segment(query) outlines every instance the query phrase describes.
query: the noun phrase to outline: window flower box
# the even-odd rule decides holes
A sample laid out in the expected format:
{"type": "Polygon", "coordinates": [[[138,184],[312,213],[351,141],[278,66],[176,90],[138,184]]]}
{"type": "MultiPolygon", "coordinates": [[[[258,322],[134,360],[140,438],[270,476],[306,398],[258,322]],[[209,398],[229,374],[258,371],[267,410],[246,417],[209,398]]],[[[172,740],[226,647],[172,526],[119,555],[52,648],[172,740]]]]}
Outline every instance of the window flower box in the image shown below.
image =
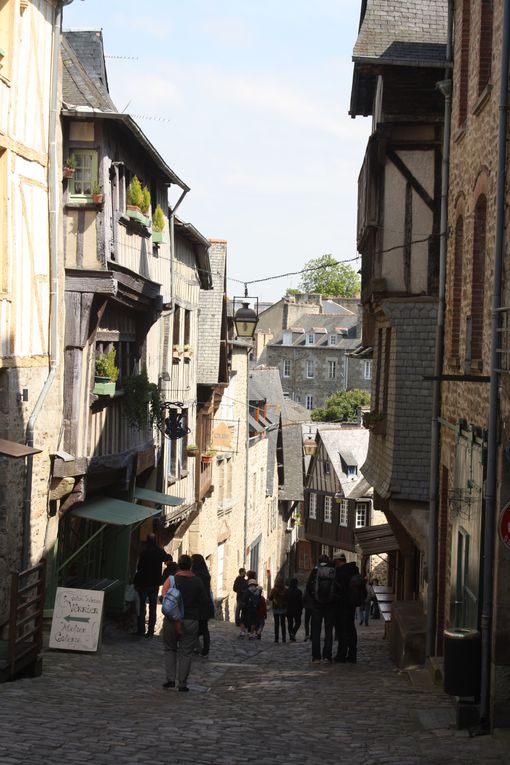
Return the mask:
{"type": "Polygon", "coordinates": [[[153,231],[152,234],[152,239],[154,244],[166,244],[167,242],[165,234],[165,232],[159,231],[153,231]]]}
{"type": "Polygon", "coordinates": [[[135,205],[129,205],[129,203],[126,207],[126,211],[127,217],[133,220],[138,222],[147,228],[151,227],[150,226],[150,219],[144,215],[139,207],[135,205]]]}
{"type": "Polygon", "coordinates": [[[386,414],[382,412],[367,412],[363,414],[363,426],[371,431],[375,435],[385,435],[386,431],[386,414]]]}
{"type": "Polygon", "coordinates": [[[96,395],[105,396],[114,396],[116,389],[116,382],[111,381],[109,377],[105,377],[97,375],[96,374],[94,387],[92,392],[96,395]]]}

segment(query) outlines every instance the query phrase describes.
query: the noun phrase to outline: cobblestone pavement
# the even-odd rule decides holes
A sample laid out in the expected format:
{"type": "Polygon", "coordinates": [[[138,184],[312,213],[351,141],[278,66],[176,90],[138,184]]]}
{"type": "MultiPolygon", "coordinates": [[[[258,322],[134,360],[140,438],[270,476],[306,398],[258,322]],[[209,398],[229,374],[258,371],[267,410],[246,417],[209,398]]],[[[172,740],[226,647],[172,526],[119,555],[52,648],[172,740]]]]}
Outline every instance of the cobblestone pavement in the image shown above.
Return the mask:
{"type": "Polygon", "coordinates": [[[233,625],[212,622],[210,658],[194,657],[188,695],[161,688],[164,677],[161,637],[146,639],[109,629],[97,654],[45,651],[43,676],[0,685],[0,765],[49,765],[93,763],[98,765],[160,763],[273,763],[337,763],[382,765],[508,763],[510,758],[504,742],[488,736],[470,738],[466,732],[455,730],[452,704],[440,689],[417,680],[422,675],[397,671],[388,657],[388,645],[382,638],[382,626],[378,621],[357,630],[360,637],[359,663],[355,665],[310,664],[310,644],[303,642],[303,629],[297,643],[275,644],[272,639],[272,621],[269,617],[262,641],[239,639],[233,625]]]}

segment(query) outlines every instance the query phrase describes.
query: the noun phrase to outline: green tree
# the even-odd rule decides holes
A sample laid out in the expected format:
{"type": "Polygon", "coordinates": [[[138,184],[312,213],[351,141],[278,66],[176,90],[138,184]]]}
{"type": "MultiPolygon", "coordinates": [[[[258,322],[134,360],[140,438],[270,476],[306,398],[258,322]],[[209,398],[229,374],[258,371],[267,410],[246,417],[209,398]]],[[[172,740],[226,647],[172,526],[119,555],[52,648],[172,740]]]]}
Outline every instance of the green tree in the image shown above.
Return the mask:
{"type": "Polygon", "coordinates": [[[348,264],[338,262],[331,254],[327,254],[311,260],[306,263],[304,269],[308,269],[302,275],[300,286],[304,292],[317,293],[326,296],[352,297],[360,292],[360,278],[356,271],[348,264]]]}
{"type": "Polygon", "coordinates": [[[336,392],[327,398],[325,405],[312,411],[311,417],[313,421],[322,422],[352,422],[356,421],[357,411],[359,407],[370,405],[370,392],[359,389],[351,389],[353,390],[341,391],[336,392]]]}

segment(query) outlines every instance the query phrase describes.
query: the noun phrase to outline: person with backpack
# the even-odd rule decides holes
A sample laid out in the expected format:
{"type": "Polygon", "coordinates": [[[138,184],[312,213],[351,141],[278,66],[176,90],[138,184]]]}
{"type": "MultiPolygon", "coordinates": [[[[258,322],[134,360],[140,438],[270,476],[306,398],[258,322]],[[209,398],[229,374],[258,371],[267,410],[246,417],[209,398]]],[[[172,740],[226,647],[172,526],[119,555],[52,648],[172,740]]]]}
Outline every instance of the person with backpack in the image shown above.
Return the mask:
{"type": "Polygon", "coordinates": [[[164,688],[174,688],[177,682],[179,691],[188,691],[187,681],[190,670],[193,651],[197,640],[201,615],[209,608],[210,595],[206,591],[202,580],[191,571],[192,561],[190,555],[181,555],[178,562],[178,571],[167,578],[162,587],[164,621],[163,626],[163,637],[165,657],[166,681],[163,685],[164,688]]]}
{"type": "Polygon", "coordinates": [[[322,627],[324,623],[324,642],[322,648],[322,662],[331,663],[332,659],[333,628],[336,597],[335,570],[331,563],[329,556],[323,554],[319,557],[318,564],[312,571],[307,583],[306,592],[312,603],[311,628],[312,656],[312,663],[321,663],[321,638],[322,627]]]}
{"type": "Polygon", "coordinates": [[[290,641],[295,642],[296,640],[296,634],[301,624],[301,616],[303,608],[303,598],[302,593],[298,586],[298,580],[294,578],[290,580],[287,596],[287,618],[289,635],[290,641]]]}
{"type": "Polygon", "coordinates": [[[338,643],[337,653],[335,657],[335,662],[342,662],[357,663],[357,634],[355,624],[355,616],[356,608],[361,606],[364,602],[366,597],[366,588],[358,567],[354,561],[348,563],[344,553],[338,553],[334,555],[335,568],[335,576],[337,596],[336,616],[335,620],[338,643]]]}
{"type": "Polygon", "coordinates": [[[241,621],[250,639],[256,638],[260,593],[261,592],[256,579],[248,579],[248,587],[244,594],[242,599],[241,616],[241,621]]]}
{"type": "Polygon", "coordinates": [[[288,589],[285,585],[282,577],[277,577],[274,586],[271,591],[268,598],[272,603],[274,622],[274,642],[279,643],[279,632],[281,627],[282,642],[286,643],[286,626],[287,604],[288,589]]]}

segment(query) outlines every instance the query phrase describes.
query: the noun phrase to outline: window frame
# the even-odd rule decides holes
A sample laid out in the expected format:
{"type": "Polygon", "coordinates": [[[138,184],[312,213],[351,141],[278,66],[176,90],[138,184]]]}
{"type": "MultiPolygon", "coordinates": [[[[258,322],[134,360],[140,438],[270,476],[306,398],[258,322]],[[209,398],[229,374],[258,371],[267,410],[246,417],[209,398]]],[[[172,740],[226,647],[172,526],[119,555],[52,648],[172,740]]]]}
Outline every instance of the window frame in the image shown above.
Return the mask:
{"type": "Polygon", "coordinates": [[[348,527],[348,512],[349,508],[348,504],[348,500],[344,499],[341,499],[339,505],[339,526],[348,527]]]}
{"type": "Polygon", "coordinates": [[[328,378],[329,380],[333,380],[337,379],[336,371],[337,369],[337,364],[336,360],[329,360],[327,361],[328,369],[328,378]]]}
{"type": "Polygon", "coordinates": [[[372,378],[372,370],[373,364],[372,359],[366,359],[365,361],[364,359],[363,378],[365,380],[371,380],[372,378]]]}
{"type": "Polygon", "coordinates": [[[335,332],[334,334],[330,334],[328,337],[328,345],[331,346],[337,346],[337,335],[335,332]]]}
{"type": "Polygon", "coordinates": [[[317,519],[317,494],[314,492],[309,492],[308,514],[309,518],[315,520],[317,519]]]}
{"type": "Polygon", "coordinates": [[[307,359],[306,362],[306,378],[309,379],[314,379],[315,375],[315,365],[314,360],[307,359]]]}
{"type": "MultiPolygon", "coordinates": [[[[76,193],[75,186],[77,182],[76,173],[80,168],[76,167],[73,177],[68,180],[68,201],[76,203],[87,203],[92,202],[93,196],[92,192],[93,184],[98,182],[99,154],[97,148],[79,148],[69,147],[69,155],[73,155],[75,159],[88,155],[92,158],[90,177],[90,194],[80,193],[76,193]]],[[[82,184],[85,185],[84,179],[82,184]]]]}
{"type": "Polygon", "coordinates": [[[308,347],[309,346],[315,345],[315,333],[313,332],[307,332],[306,335],[306,339],[305,343],[308,347]]]}
{"type": "Polygon", "coordinates": [[[324,498],[324,523],[332,523],[333,520],[332,515],[332,503],[333,501],[331,496],[327,495],[324,498]]]}
{"type": "Polygon", "coordinates": [[[291,361],[288,359],[284,359],[283,362],[282,376],[285,378],[290,378],[291,376],[291,361]]]}
{"type": "Polygon", "coordinates": [[[313,395],[309,394],[308,393],[305,397],[305,407],[308,411],[312,411],[313,409],[313,395]]]}
{"type": "Polygon", "coordinates": [[[355,528],[360,528],[368,526],[369,517],[368,513],[369,511],[369,507],[367,502],[361,502],[356,504],[355,528]]]}

